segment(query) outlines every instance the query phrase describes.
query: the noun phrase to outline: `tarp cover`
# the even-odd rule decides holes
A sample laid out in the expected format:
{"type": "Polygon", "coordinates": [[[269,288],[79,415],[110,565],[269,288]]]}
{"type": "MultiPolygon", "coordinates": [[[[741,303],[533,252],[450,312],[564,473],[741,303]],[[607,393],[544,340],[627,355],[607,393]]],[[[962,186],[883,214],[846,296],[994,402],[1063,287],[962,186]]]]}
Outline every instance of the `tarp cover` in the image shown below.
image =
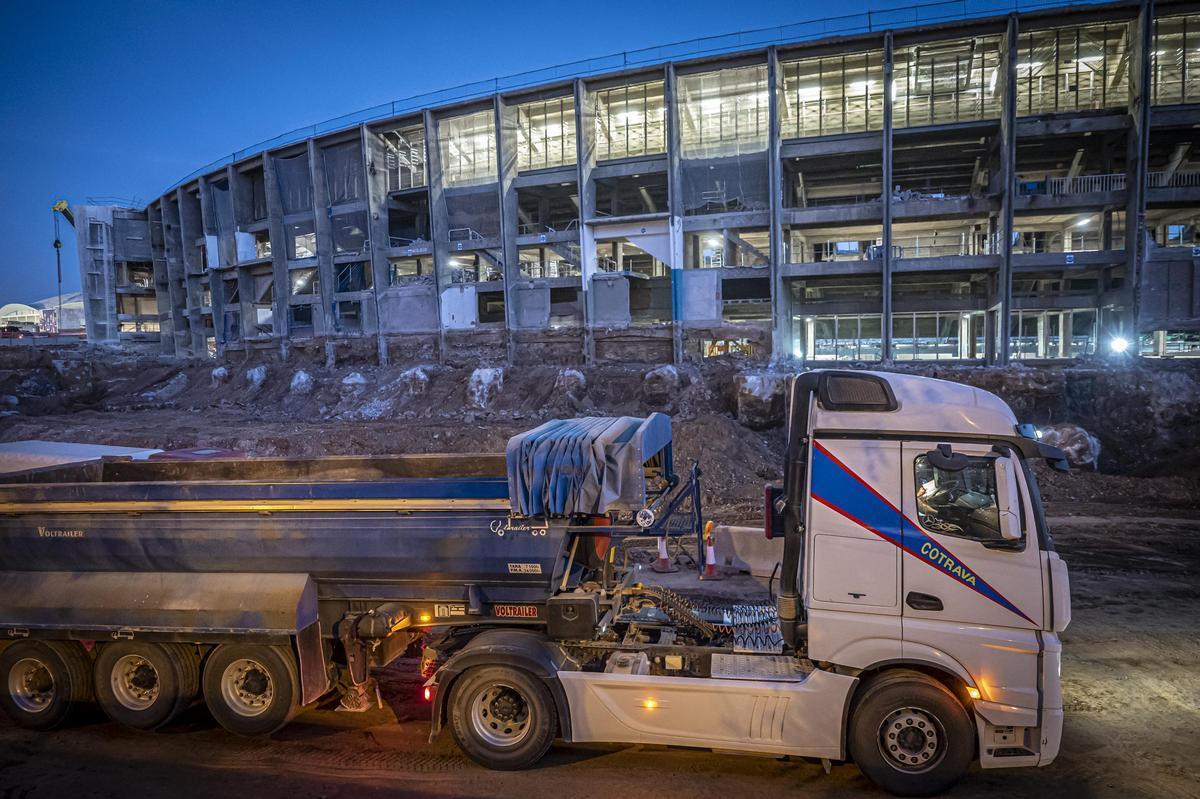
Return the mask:
{"type": "Polygon", "coordinates": [[[635,417],[588,417],[552,421],[510,439],[506,453],[511,506],[513,514],[562,516],[574,514],[598,515],[613,511],[636,511],[647,505],[643,465],[652,457],[665,450],[664,467],[670,472],[671,419],[659,412],[644,419],[635,417]]]}

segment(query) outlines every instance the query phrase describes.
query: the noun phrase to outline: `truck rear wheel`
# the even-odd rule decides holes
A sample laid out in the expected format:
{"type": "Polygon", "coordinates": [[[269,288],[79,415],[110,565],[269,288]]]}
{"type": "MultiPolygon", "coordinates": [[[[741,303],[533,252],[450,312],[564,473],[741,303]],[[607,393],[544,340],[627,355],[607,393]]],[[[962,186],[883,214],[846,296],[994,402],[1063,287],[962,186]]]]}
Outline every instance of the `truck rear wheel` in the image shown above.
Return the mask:
{"type": "Polygon", "coordinates": [[[282,647],[248,644],[223,644],[210,653],[204,666],[202,683],[205,701],[212,715],[227,731],[244,736],[266,735],[278,730],[297,712],[300,693],[298,674],[294,659],[290,651],[282,647]]]}
{"type": "Polygon", "coordinates": [[[18,724],[29,729],[48,730],[60,725],[77,705],[90,701],[92,694],[88,657],[80,646],[73,642],[17,641],[0,653],[0,677],[3,681],[3,689],[0,693],[0,707],[18,724]]]}
{"type": "Polygon", "coordinates": [[[849,733],[850,754],[870,781],[898,796],[927,796],[943,792],[962,778],[974,758],[975,750],[973,725],[967,711],[952,693],[939,683],[917,672],[903,672],[893,676],[885,676],[867,687],[854,712],[849,733]]]}
{"type": "Polygon", "coordinates": [[[153,730],[167,724],[188,706],[197,693],[196,678],[174,650],[177,645],[146,642],[121,641],[103,646],[95,663],[95,685],[97,701],[103,711],[114,721],[134,729],[153,730]]]}
{"type": "Polygon", "coordinates": [[[542,681],[523,670],[499,666],[473,668],[456,679],[449,698],[452,733],[459,747],[474,761],[488,768],[503,770],[519,770],[530,766],[542,758],[551,746],[557,731],[557,716],[552,695],[542,681]]]}

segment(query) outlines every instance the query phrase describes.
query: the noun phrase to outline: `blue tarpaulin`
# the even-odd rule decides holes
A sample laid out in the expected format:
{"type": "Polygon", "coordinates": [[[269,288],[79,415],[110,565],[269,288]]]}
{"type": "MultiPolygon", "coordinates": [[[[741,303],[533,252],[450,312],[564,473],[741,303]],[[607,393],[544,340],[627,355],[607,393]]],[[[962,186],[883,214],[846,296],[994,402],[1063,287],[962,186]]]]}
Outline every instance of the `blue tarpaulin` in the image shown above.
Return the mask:
{"type": "Polygon", "coordinates": [[[551,421],[510,439],[506,452],[510,500],[513,513],[528,516],[541,515],[562,516],[574,514],[598,515],[613,511],[636,511],[647,505],[644,464],[659,452],[664,453],[664,467],[670,472],[671,427],[669,417],[656,413],[644,419],[635,417],[588,417],[551,421]]]}

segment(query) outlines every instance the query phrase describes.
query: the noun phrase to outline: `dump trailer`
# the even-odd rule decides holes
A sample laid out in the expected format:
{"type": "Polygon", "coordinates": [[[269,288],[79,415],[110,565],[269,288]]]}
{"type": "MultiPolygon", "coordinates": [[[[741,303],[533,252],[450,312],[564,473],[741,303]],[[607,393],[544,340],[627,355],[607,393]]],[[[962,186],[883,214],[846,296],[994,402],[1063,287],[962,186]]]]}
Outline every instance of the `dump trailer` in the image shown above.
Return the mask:
{"type": "Polygon", "coordinates": [[[270,733],[308,703],[337,690],[348,710],[364,707],[372,697],[370,672],[420,641],[434,737],[447,727],[465,754],[489,768],[518,769],[537,763],[554,741],[644,743],[856,763],[871,780],[899,795],[944,791],[977,759],[984,768],[1047,765],[1057,755],[1062,725],[1059,634],[1071,619],[1067,575],[1046,526],[1031,464],[1041,460],[1065,469],[1062,453],[1045,445],[994,394],[941,380],[873,372],[812,371],[791,382],[783,484],[764,487],[764,534],[784,539],[777,593],[734,601],[692,598],[639,580],[623,544],[630,536],[680,536],[704,556],[698,466],[675,474],[667,417],[558,420],[512,438],[504,456],[399,456],[394,458],[154,463],[111,462],[9,475],[0,487],[0,630],[9,643],[0,655],[0,705],[22,725],[44,728],[60,723],[74,704],[94,699],[116,720],[143,729],[161,726],[200,693],[218,722],[236,734],[270,733]]]}

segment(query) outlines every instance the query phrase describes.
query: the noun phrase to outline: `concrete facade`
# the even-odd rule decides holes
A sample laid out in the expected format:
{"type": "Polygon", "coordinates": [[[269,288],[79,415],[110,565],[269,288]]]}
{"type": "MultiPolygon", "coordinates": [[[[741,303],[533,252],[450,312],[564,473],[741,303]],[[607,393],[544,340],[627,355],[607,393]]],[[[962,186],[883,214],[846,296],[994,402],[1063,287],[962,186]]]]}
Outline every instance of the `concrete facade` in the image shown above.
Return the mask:
{"type": "Polygon", "coordinates": [[[373,355],[384,362],[507,363],[675,362],[731,354],[763,361],[1009,361],[1074,358],[1124,349],[1150,356],[1200,355],[1200,155],[1192,162],[1200,117],[1200,3],[1124,2],[1038,11],[806,41],[555,82],[365,123],[251,155],[177,186],[141,210],[84,205],[76,209],[88,336],[95,341],[158,340],[163,352],[185,357],[289,354],[298,349],[331,360],[349,354],[373,355]]]}

